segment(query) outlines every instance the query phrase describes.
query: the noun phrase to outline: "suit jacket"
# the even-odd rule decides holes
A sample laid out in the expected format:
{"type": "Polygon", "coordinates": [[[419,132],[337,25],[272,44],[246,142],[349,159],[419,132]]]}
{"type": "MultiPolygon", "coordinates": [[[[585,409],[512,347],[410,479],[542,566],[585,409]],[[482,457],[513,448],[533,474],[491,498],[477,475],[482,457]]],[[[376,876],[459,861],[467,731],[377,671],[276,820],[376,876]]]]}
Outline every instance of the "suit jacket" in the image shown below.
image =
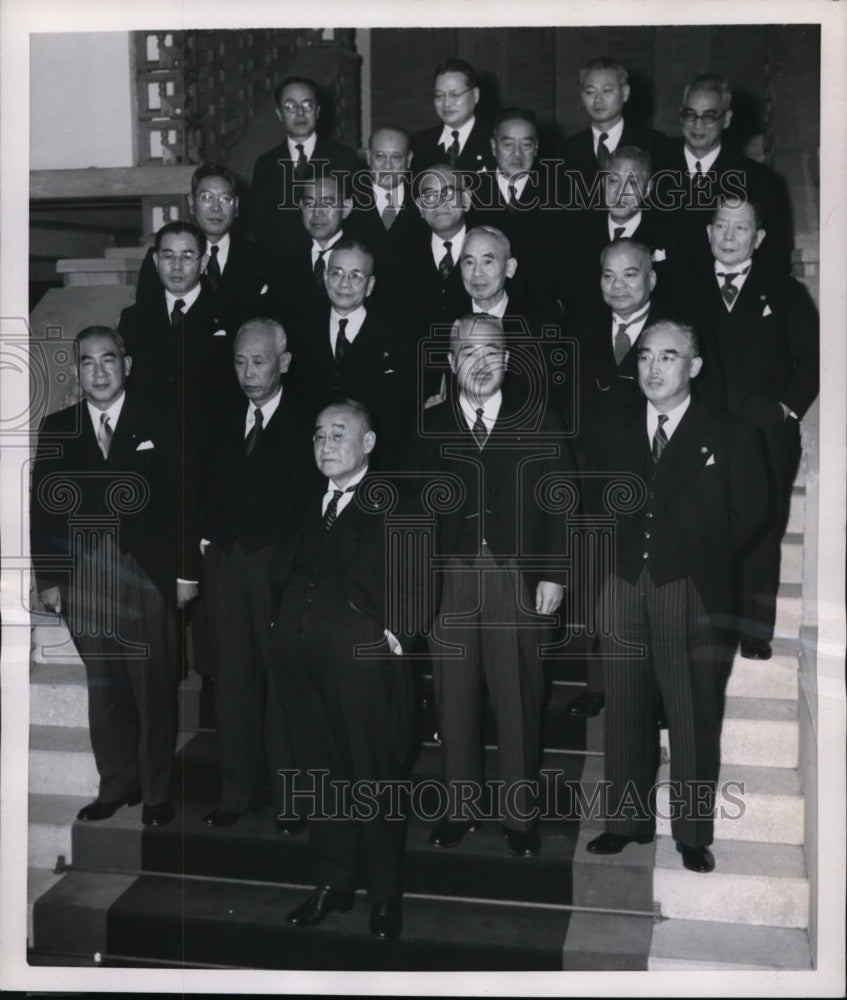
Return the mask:
{"type": "Polygon", "coordinates": [[[146,405],[136,394],[128,390],[111,442],[108,460],[102,455],[85,401],[46,416],[40,430],[31,491],[31,547],[38,590],[59,584],[63,592],[63,602],[67,607],[69,578],[74,570],[49,567],[51,558],[73,556],[70,524],[73,517],[103,518],[107,523],[116,513],[119,550],[133,555],[166,599],[175,607],[177,578],[198,580],[200,559],[196,539],[196,457],[192,448],[186,454],[164,414],[146,405]],[[69,496],[62,483],[73,482],[79,499],[72,511],[58,509],[60,503],[69,496]],[[146,485],[146,499],[139,491],[139,477],[146,485]]]}
{"type": "MultiPolygon", "coordinates": [[[[611,413],[594,425],[587,448],[589,471],[597,473],[633,473],[643,481],[642,503],[615,512],[615,574],[634,584],[646,565],[655,584],[659,585],[681,579],[692,579],[708,611],[731,611],[734,556],[747,545],[768,514],[768,489],[763,450],[756,429],[746,421],[722,411],[710,409],[694,396],[658,463],[653,463],[646,421],[646,400],[635,401],[631,406],[611,413]]],[[[585,504],[587,514],[609,517],[602,497],[607,480],[602,477],[587,480],[585,504]]]]}
{"type": "Polygon", "coordinates": [[[249,403],[245,398],[225,409],[209,437],[210,445],[203,459],[203,486],[201,498],[201,527],[204,537],[224,548],[229,548],[236,539],[248,553],[275,543],[282,534],[284,526],[282,515],[289,505],[292,484],[298,475],[307,482],[316,475],[311,444],[313,426],[306,416],[306,408],[286,385],[278,406],[249,457],[245,450],[245,423],[249,403]]]}
{"type": "MultiPolygon", "coordinates": [[[[477,116],[464,147],[457,158],[456,166],[459,170],[468,171],[493,170],[496,165],[490,146],[491,132],[489,125],[477,116]]],[[[439,143],[444,124],[439,124],[417,132],[412,135],[412,149],[413,153],[412,170],[416,173],[435,164],[449,162],[446,151],[439,143]]]]}
{"type": "MultiPolygon", "coordinates": [[[[302,229],[297,196],[297,185],[294,178],[294,164],[290,157],[287,140],[259,156],[255,165],[250,191],[248,215],[251,235],[264,249],[273,253],[282,253],[302,229]]],[[[362,167],[354,150],[319,135],[310,164],[314,170],[347,172],[351,176],[362,167]]]]}
{"type": "MultiPolygon", "coordinates": [[[[581,175],[586,191],[590,191],[598,174],[599,167],[594,151],[592,129],[590,127],[574,134],[565,141],[563,149],[565,171],[569,174],[576,171],[581,175]]],[[[651,154],[654,172],[667,166],[670,155],[670,140],[663,133],[640,125],[624,117],[623,131],[616,150],[628,146],[635,146],[651,154]]],[[[573,191],[578,191],[574,184],[573,191]]]]}
{"type": "MultiPolygon", "coordinates": [[[[271,261],[272,272],[266,302],[268,314],[282,323],[289,335],[302,327],[304,319],[317,309],[327,305],[328,299],[324,279],[316,281],[311,253],[312,239],[301,224],[300,229],[282,252],[274,255],[271,261]]],[[[342,228],[342,238],[349,234],[345,224],[342,228]]],[[[295,343],[291,342],[292,353],[296,350],[295,343]]],[[[328,254],[324,254],[323,261],[327,263],[328,254]]]]}
{"type": "MultiPolygon", "coordinates": [[[[272,260],[257,245],[233,230],[230,234],[230,244],[226,266],[223,271],[219,288],[215,293],[205,275],[201,279],[215,303],[215,308],[224,327],[233,334],[244,321],[253,316],[264,315],[266,296],[272,273],[272,260]]],[[[144,302],[161,293],[162,286],[157,274],[153,258],[154,248],[150,247],[140,269],[136,291],[136,302],[144,302]]]]}
{"type": "Polygon", "coordinates": [[[806,288],[795,279],[764,269],[757,252],[750,270],[730,312],[726,309],[712,265],[698,275],[688,294],[691,322],[700,333],[708,336],[716,347],[720,372],[725,384],[728,406],[733,412],[744,413],[760,422],[762,407],[769,409],[776,421],[783,422],[781,409],[773,404],[782,402],[801,418],[819,393],[819,317],[806,288]]]}
{"type": "Polygon", "coordinates": [[[410,331],[376,310],[366,306],[366,319],[350,346],[342,367],[337,365],[331,349],[330,334],[330,308],[329,303],[312,311],[292,337],[296,347],[290,371],[290,381],[313,419],[323,407],[339,397],[352,397],[363,403],[373,415],[378,442],[375,457],[381,467],[389,467],[414,418],[416,397],[414,381],[415,344],[410,331]]]}
{"type": "Polygon", "coordinates": [[[705,193],[698,196],[692,192],[692,179],[688,176],[684,152],[684,140],[679,139],[672,147],[667,179],[656,177],[651,197],[653,204],[668,211],[672,235],[674,281],[704,267],[711,259],[706,229],[715,208],[717,195],[723,191],[737,195],[743,194],[759,203],[764,213],[766,236],[757,252],[760,261],[769,269],[790,274],[793,239],[790,202],[784,182],[767,167],[745,156],[725,143],[707,176],[709,180],[705,193]]]}
{"type": "Polygon", "coordinates": [[[458,508],[440,516],[438,555],[473,558],[479,552],[480,530],[496,560],[518,559],[531,595],[540,580],[564,583],[566,578],[556,557],[563,557],[566,550],[565,516],[541,510],[536,496],[546,476],[573,473],[575,465],[560,422],[554,413],[528,402],[525,396],[511,392],[504,382],[502,408],[481,453],[468,427],[453,386],[446,401],[423,412],[422,434],[415,435],[407,450],[408,466],[425,478],[437,479],[439,473],[449,473],[459,477],[464,485],[464,499],[458,508]],[[553,445],[556,454],[543,454],[553,445]],[[531,457],[536,447],[540,458],[531,457]]]}
{"type": "Polygon", "coordinates": [[[172,329],[163,288],[122,311],[118,326],[133,360],[129,383],[132,392],[152,407],[188,419],[201,443],[210,422],[221,406],[238,397],[239,393],[233,370],[233,332],[225,327],[213,296],[206,286],[201,285],[200,296],[186,313],[179,329],[172,329]]]}

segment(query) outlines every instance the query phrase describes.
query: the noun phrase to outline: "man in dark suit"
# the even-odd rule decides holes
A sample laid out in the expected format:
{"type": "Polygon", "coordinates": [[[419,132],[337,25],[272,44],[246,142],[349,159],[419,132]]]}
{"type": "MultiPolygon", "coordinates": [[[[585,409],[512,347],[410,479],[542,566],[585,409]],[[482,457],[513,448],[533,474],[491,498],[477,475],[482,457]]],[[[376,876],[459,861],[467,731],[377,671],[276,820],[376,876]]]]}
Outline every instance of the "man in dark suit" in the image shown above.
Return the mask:
{"type": "Polygon", "coordinates": [[[489,145],[489,131],[486,125],[477,118],[475,112],[480,96],[477,76],[473,67],[462,59],[453,58],[445,61],[436,68],[434,76],[434,107],[442,124],[416,132],[412,137],[413,169],[417,173],[436,164],[446,162],[461,171],[493,170],[495,165],[489,145]]]}
{"type": "MultiPolygon", "coordinates": [[[[272,583],[278,602],[273,623],[274,663],[280,692],[292,729],[302,789],[311,776],[313,812],[308,826],[310,849],[318,885],[309,897],[286,917],[294,926],[314,926],[334,911],[350,910],[361,874],[371,908],[370,931],[381,940],[400,934],[404,823],[387,817],[390,801],[376,784],[397,779],[411,739],[412,678],[401,656],[414,639],[387,617],[387,592],[393,581],[387,574],[386,514],[369,487],[368,465],[376,440],[367,412],[357,401],[343,400],[318,414],[314,437],[314,458],[326,484],[297,498],[285,520],[289,530],[273,554],[272,583]],[[370,787],[370,815],[356,815],[356,789],[370,787]],[[337,796],[341,785],[347,789],[347,807],[327,793],[332,786],[337,796]]],[[[413,587],[405,590],[404,599],[414,602],[418,591],[413,587]]]]}
{"type": "Polygon", "coordinates": [[[791,210],[784,184],[765,166],[745,156],[728,142],[725,134],[732,120],[732,93],[727,79],[711,72],[694,77],[686,86],[680,111],[683,138],[672,144],[668,170],[656,177],[651,199],[654,206],[670,213],[673,238],[674,272],[681,275],[704,269],[709,263],[706,227],[722,195],[746,196],[760,205],[768,235],[761,248],[762,261],[772,270],[790,274],[793,239],[791,224],[791,210]]]}
{"type": "Polygon", "coordinates": [[[464,502],[440,519],[437,555],[445,561],[437,621],[431,645],[436,708],[449,801],[449,814],[433,829],[429,842],[444,849],[459,844],[487,809],[502,818],[509,851],[516,856],[533,856],[541,850],[531,789],[538,776],[543,671],[538,649],[563,598],[563,576],[554,559],[565,552],[565,519],[540,509],[537,491],[545,477],[572,471],[573,466],[559,419],[539,406],[539,397],[511,396],[504,382],[509,356],[501,320],[482,314],[470,314],[453,325],[449,362],[455,378],[445,401],[426,410],[414,460],[414,468],[433,475],[447,472],[463,482],[464,502]],[[498,776],[503,785],[503,800],[489,804],[480,800],[484,784],[481,733],[483,679],[490,695],[498,732],[498,776]],[[464,792],[475,789],[470,803],[464,792]],[[444,623],[457,615],[459,624],[444,623]],[[532,457],[534,447],[540,448],[537,460],[532,457]]]}
{"type": "Polygon", "coordinates": [[[292,373],[292,382],[310,415],[315,415],[335,398],[349,396],[360,400],[372,416],[378,444],[374,459],[380,468],[392,468],[415,414],[414,361],[415,344],[409,331],[379,310],[367,305],[375,284],[374,259],[368,248],[353,240],[343,239],[333,246],[324,275],[328,303],[312,311],[305,319],[296,341],[300,346],[292,373]]]}
{"type": "Polygon", "coordinates": [[[301,416],[302,408],[280,382],[291,361],[283,328],[273,320],[257,318],[244,323],[234,341],[234,368],[244,399],[224,410],[212,436],[213,444],[205,458],[206,477],[202,508],[204,594],[211,633],[210,647],[215,664],[215,714],[221,787],[218,806],[203,818],[210,827],[232,826],[244,813],[261,810],[268,772],[277,815],[276,832],[284,835],[296,832],[297,822],[284,817],[292,815],[290,789],[277,771],[294,766],[290,740],[273,684],[269,648],[270,592],[267,584],[272,550],[281,533],[293,477],[312,466],[307,446],[309,425],[301,416]]]}
{"type": "Polygon", "coordinates": [[[133,392],[152,407],[174,415],[178,421],[188,419],[202,446],[209,421],[226,401],[237,397],[238,389],[232,371],[231,357],[232,335],[224,325],[214,295],[200,280],[208,259],[206,237],[196,226],[186,221],[165,224],[157,233],[153,258],[161,287],[122,311],[118,326],[133,360],[133,392]]]}
{"type": "Polygon", "coordinates": [[[197,594],[199,552],[183,538],[178,512],[184,509],[181,460],[168,421],[125,385],[132,365],[121,336],[109,327],[86,327],[76,338],[81,402],[48,416],[42,425],[33,476],[31,512],[31,546],[40,601],[47,610],[65,615],[87,674],[90,739],[100,779],[98,798],[80,810],[77,819],[95,822],[109,817],[122,807],[143,803],[141,819],[145,826],[162,825],[173,820],[172,784],[177,725],[176,691],[179,677],[175,613],[197,594]]]}
{"type": "Polygon", "coordinates": [[[314,81],[300,77],[289,77],[275,88],[276,113],[285,130],[285,141],[260,156],[256,161],[250,191],[249,221],[252,235],[263,248],[273,254],[283,253],[299,233],[298,205],[300,198],[299,184],[321,174],[336,171],[349,178],[361,167],[357,155],[349,148],[317,134],[316,127],[320,112],[319,90],[314,81]]]}
{"type": "Polygon", "coordinates": [[[590,209],[602,203],[602,190],[595,188],[599,171],[607,170],[609,157],[618,147],[635,146],[649,153],[656,169],[663,167],[667,158],[667,137],[656,130],[645,128],[624,117],[625,105],[630,95],[627,70],[620,64],[604,55],[592,59],[579,70],[580,95],[584,109],[591,121],[591,127],[571,136],[566,140],[563,151],[569,197],[567,204],[578,209],[590,209]]]}
{"type": "Polygon", "coordinates": [[[714,340],[729,410],[755,423],[764,438],[772,503],[770,513],[756,544],[739,564],[739,630],[743,657],[769,659],[776,615],[776,596],[779,583],[780,545],[787,521],[789,499],[800,453],[799,422],[817,396],[819,385],[819,317],[807,291],[796,279],[769,270],[758,257],[767,235],[755,203],[724,198],[707,229],[713,261],[691,289],[689,306],[694,322],[714,340]]]}
{"type": "MultiPolygon", "coordinates": [[[[267,293],[270,274],[268,255],[239,231],[236,224],[239,207],[236,178],[227,167],[207,161],[195,170],[191,182],[191,218],[207,238],[208,260],[202,280],[217,299],[217,308],[224,326],[232,332],[249,316],[261,314],[263,296],[267,293]]],[[[152,247],[140,267],[135,300],[144,302],[161,291],[152,247]]]]}
{"type": "Polygon", "coordinates": [[[662,321],[642,333],[638,351],[638,383],[646,398],[595,426],[588,451],[590,472],[638,476],[641,501],[606,509],[603,476],[589,480],[585,509],[594,516],[615,515],[615,564],[600,594],[601,617],[607,615],[612,628],[600,640],[605,665],[606,707],[604,723],[606,831],[587,845],[592,854],[617,854],[630,842],[650,843],[655,833],[655,777],[660,754],[656,710],[663,700],[670,740],[671,831],[686,869],[704,873],[712,870],[713,809],[720,761],[721,683],[732,656],[722,617],[729,610],[734,557],[748,543],[766,514],[767,486],[762,452],[753,426],[724,412],[709,409],[689,392],[702,364],[692,328],[662,321]]]}

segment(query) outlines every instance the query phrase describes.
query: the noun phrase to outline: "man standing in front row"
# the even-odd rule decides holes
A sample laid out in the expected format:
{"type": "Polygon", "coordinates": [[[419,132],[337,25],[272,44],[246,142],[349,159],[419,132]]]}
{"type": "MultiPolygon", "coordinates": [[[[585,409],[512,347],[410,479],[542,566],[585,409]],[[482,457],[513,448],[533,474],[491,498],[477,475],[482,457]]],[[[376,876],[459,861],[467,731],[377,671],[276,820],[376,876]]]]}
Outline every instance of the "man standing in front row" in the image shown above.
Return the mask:
{"type": "MultiPolygon", "coordinates": [[[[270,577],[276,601],[272,638],[278,690],[291,726],[301,790],[314,788],[314,818],[309,821],[309,843],[318,884],[307,900],[286,916],[289,924],[302,927],[316,926],[331,912],[351,909],[360,874],[371,906],[370,931],[381,940],[396,937],[402,929],[401,905],[404,823],[387,817],[390,804],[383,793],[373,791],[374,815],[360,818],[346,814],[352,799],[340,792],[397,778],[411,740],[412,678],[402,655],[414,639],[387,620],[386,594],[393,578],[387,571],[385,514],[369,494],[368,467],[376,439],[367,410],[357,401],[346,399],[325,408],[317,417],[313,442],[315,463],[326,478],[324,488],[304,489],[284,518],[290,530],[274,551],[270,577]],[[324,791],[333,786],[336,802],[324,791]]],[[[418,600],[418,587],[406,587],[405,600],[418,600]]]]}
{"type": "MultiPolygon", "coordinates": [[[[629,842],[649,843],[655,835],[654,785],[659,756],[659,732],[654,715],[662,698],[670,739],[671,831],[687,870],[712,872],[713,809],[720,761],[721,684],[732,650],[719,624],[731,610],[733,561],[766,516],[768,497],[763,453],[754,427],[741,419],[709,409],[691,394],[691,381],[702,367],[697,338],[691,327],[660,321],[643,332],[638,345],[638,380],[644,399],[598,423],[587,446],[589,470],[596,473],[631,473],[643,480],[644,502],[639,511],[616,513],[614,570],[604,584],[599,598],[600,616],[608,614],[612,633],[600,637],[607,686],[604,734],[607,804],[606,831],[587,844],[589,853],[618,854],[629,842]]],[[[599,476],[586,498],[587,513],[608,516],[602,500],[604,483],[599,476]]]]}
{"type": "Polygon", "coordinates": [[[47,416],[41,429],[33,476],[31,511],[31,547],[39,596],[45,609],[65,615],[87,674],[90,739],[100,780],[97,799],[80,809],[78,820],[97,821],[111,817],[120,807],[142,804],[141,821],[146,827],[166,824],[175,817],[171,796],[177,725],[177,685],[179,680],[175,612],[197,595],[199,550],[181,539],[176,513],[183,509],[179,447],[165,413],[149,408],[126,384],[132,363],[120,334],[108,327],[94,326],[81,330],[76,339],[82,402],[47,416]],[[194,564],[179,565],[182,551],[194,564]]]}

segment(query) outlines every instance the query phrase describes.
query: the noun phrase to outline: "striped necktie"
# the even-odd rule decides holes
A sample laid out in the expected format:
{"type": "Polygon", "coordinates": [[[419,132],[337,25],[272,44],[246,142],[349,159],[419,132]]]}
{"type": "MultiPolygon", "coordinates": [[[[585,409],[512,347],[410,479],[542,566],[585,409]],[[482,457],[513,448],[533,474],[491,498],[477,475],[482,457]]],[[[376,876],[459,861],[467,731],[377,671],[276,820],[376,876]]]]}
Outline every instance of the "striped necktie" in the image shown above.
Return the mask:
{"type": "Polygon", "coordinates": [[[658,419],[658,425],[653,438],[651,451],[653,463],[657,463],[660,459],[668,443],[668,439],[663,425],[669,420],[667,414],[659,414],[658,419]]]}

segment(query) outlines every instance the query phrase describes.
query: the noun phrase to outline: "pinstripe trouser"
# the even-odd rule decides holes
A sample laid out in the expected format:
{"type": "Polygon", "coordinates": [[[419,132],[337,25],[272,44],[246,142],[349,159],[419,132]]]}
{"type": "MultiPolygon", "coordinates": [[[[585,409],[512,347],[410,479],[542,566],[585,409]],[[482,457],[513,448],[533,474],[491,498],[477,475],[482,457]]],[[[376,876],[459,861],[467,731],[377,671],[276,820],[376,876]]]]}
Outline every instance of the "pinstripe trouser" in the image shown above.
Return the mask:
{"type": "Polygon", "coordinates": [[[675,841],[686,846],[703,846],[712,843],[714,800],[720,760],[720,681],[728,650],[721,631],[712,624],[693,583],[687,578],[655,586],[646,567],[634,585],[612,575],[603,587],[599,600],[602,613],[608,616],[618,638],[633,645],[632,655],[612,655],[612,643],[601,638],[606,680],[606,704],[604,726],[607,807],[606,830],[628,837],[652,832],[655,826],[655,780],[659,757],[659,732],[654,715],[660,695],[664,702],[670,740],[671,828],[675,841]]]}

